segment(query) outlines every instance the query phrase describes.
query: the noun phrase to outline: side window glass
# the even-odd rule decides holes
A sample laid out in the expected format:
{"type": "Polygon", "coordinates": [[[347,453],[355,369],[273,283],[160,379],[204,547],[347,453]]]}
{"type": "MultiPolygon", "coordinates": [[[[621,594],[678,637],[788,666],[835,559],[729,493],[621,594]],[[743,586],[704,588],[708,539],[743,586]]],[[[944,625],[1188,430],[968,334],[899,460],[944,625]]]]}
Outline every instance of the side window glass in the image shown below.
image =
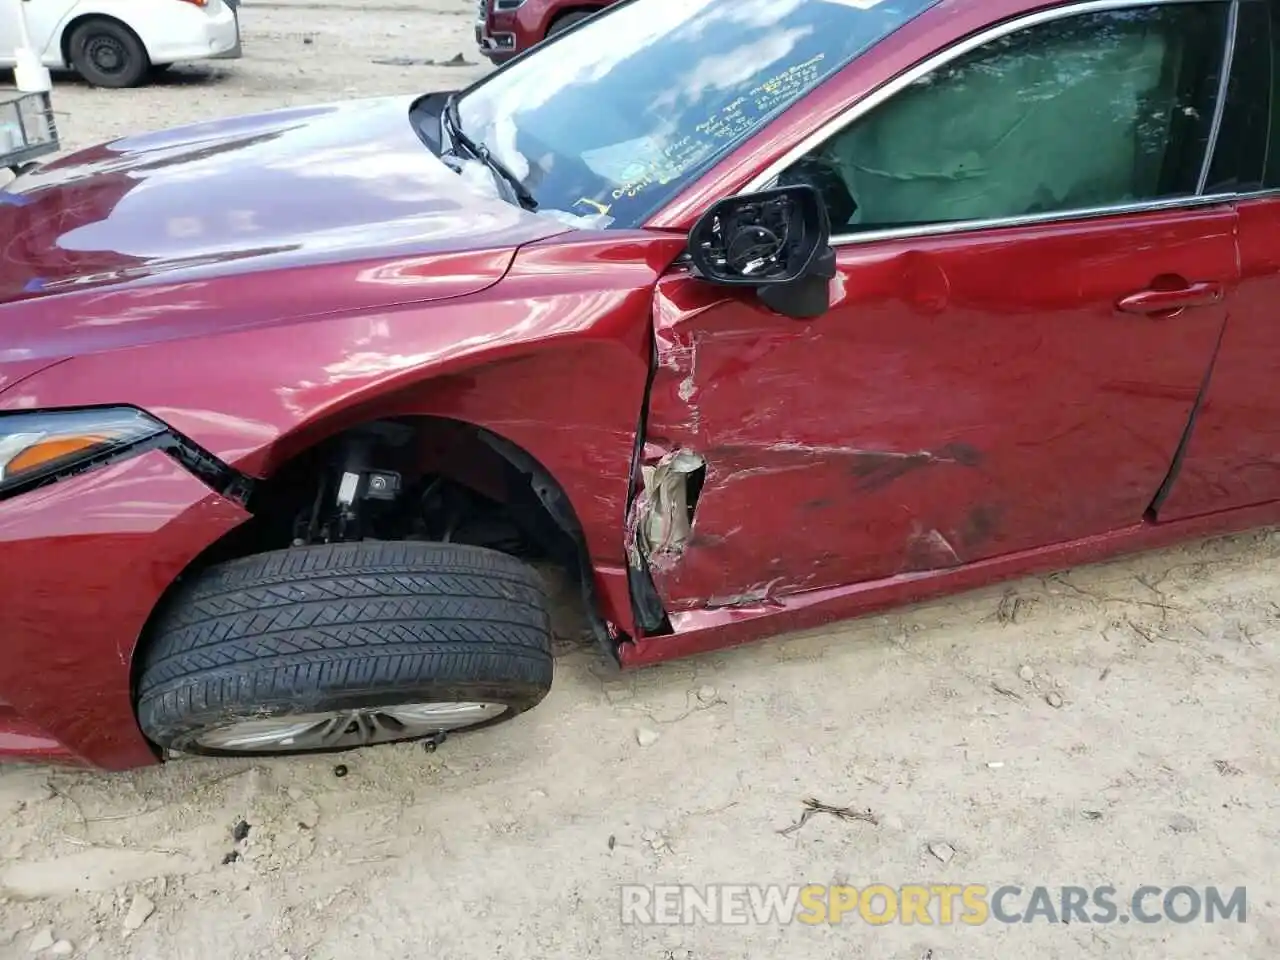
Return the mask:
{"type": "Polygon", "coordinates": [[[1280,4],[1266,0],[1243,0],[1239,7],[1235,46],[1223,118],[1209,175],[1205,184],[1205,193],[1250,193],[1266,187],[1280,186],[1280,154],[1267,159],[1268,140],[1276,111],[1279,78],[1272,73],[1276,51],[1275,14],[1280,11],[1280,4]]]}
{"type": "Polygon", "coordinates": [[[1219,91],[1229,11],[1228,2],[1173,3],[1079,15],[1030,27],[986,44],[921,79],[834,136],[783,174],[779,182],[812,181],[828,198],[835,233],[1014,217],[1194,195],[1198,189],[1219,91]]]}
{"type": "Polygon", "coordinates": [[[1273,1],[1268,3],[1268,51],[1270,55],[1266,71],[1261,78],[1262,88],[1269,93],[1266,124],[1269,129],[1269,143],[1267,148],[1263,178],[1263,186],[1268,189],[1280,188],[1280,5],[1273,1]]]}

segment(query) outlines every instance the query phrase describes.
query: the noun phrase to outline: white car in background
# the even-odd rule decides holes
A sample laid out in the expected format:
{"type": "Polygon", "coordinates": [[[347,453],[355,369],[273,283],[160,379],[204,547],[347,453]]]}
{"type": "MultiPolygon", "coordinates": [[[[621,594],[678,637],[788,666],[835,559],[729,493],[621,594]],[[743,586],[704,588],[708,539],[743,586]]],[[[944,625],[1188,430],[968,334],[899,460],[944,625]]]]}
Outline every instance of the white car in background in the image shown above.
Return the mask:
{"type": "Polygon", "coordinates": [[[31,43],[45,65],[51,69],[72,68],[93,86],[118,88],[137,86],[154,72],[180,61],[240,56],[240,41],[236,0],[33,0],[0,0],[0,68],[13,67],[21,33],[16,10],[23,10],[31,43]]]}

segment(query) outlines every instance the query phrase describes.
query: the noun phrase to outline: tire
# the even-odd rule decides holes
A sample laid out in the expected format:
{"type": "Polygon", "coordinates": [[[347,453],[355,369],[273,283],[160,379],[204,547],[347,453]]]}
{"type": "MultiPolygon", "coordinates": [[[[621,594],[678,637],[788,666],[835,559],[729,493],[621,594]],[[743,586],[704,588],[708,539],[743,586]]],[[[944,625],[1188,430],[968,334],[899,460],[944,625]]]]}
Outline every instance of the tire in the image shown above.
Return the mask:
{"type": "Polygon", "coordinates": [[[593,11],[579,11],[566,14],[553,22],[547,33],[548,38],[553,37],[563,32],[594,15],[593,11]]]}
{"type": "Polygon", "coordinates": [[[137,86],[150,75],[151,65],[147,52],[135,34],[121,22],[104,17],[95,17],[80,24],[70,36],[69,53],[72,67],[92,86],[108,88],[125,88],[137,86]]]}
{"type": "Polygon", "coordinates": [[[506,720],[535,706],[549,691],[553,676],[550,619],[545,588],[533,568],[504,554],[471,546],[410,542],[362,542],[297,548],[252,556],[210,567],[176,588],[157,613],[140,656],[137,720],[148,739],[169,750],[210,755],[277,755],[345,750],[371,742],[354,716],[381,718],[377,742],[423,738],[430,733],[387,722],[399,705],[479,703],[492,712],[465,724],[467,730],[506,720]],[[342,740],[316,743],[314,734],[299,734],[296,741],[246,745],[242,739],[229,744],[227,730],[249,720],[275,722],[304,715],[355,712],[342,740]]]}

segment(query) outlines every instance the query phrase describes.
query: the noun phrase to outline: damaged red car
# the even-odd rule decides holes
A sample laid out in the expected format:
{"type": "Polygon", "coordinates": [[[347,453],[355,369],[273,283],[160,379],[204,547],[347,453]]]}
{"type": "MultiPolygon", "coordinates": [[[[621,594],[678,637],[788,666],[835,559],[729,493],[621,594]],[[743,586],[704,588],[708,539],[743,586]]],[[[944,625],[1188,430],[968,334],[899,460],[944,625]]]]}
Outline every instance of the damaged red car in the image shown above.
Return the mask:
{"type": "Polygon", "coordinates": [[[629,0],[460,91],[297,108],[123,138],[24,173],[0,194],[0,754],[129,768],[179,753],[271,754],[339,749],[494,724],[536,705],[553,681],[547,597],[533,564],[559,563],[578,580],[601,650],[624,667],[645,664],[1043,570],[1280,519],[1280,163],[1276,4],[1251,0],[990,0],[629,0]]]}
{"type": "Polygon", "coordinates": [[[480,0],[475,31],[476,42],[481,54],[495,64],[500,64],[552,37],[575,26],[611,4],[616,0],[480,0]]]}

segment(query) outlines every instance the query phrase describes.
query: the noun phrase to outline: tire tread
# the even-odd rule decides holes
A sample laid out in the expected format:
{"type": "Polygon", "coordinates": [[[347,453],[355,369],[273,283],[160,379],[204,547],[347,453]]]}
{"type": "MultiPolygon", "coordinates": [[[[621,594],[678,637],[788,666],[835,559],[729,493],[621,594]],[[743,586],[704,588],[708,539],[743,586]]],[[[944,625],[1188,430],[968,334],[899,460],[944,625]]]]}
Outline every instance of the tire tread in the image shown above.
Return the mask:
{"type": "Polygon", "coordinates": [[[138,717],[145,734],[161,745],[183,744],[207,725],[266,709],[308,711],[333,698],[460,687],[509,692],[513,715],[536,704],[550,687],[553,671],[550,618],[545,588],[535,570],[515,558],[478,547],[430,543],[367,542],[312,546],[250,556],[210,567],[177,587],[156,618],[140,658],[138,717]]]}

